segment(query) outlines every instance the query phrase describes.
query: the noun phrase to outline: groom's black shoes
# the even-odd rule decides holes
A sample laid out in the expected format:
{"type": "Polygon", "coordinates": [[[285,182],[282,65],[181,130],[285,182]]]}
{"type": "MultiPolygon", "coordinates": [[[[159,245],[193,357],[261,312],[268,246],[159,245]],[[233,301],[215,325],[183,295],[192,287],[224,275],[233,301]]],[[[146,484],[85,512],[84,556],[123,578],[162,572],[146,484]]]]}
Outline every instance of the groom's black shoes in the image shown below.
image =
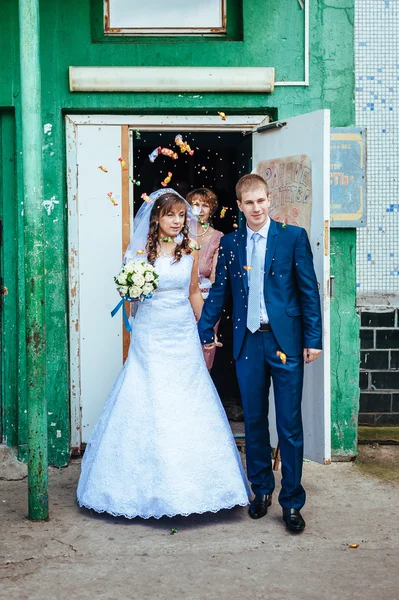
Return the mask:
{"type": "Polygon", "coordinates": [[[298,533],[304,530],[306,525],[304,520],[301,515],[299,510],[287,508],[283,508],[283,519],[285,522],[288,530],[292,532],[298,533]]]}
{"type": "Polygon", "coordinates": [[[259,519],[267,514],[268,507],[270,507],[272,503],[272,494],[268,495],[256,495],[252,501],[249,508],[248,512],[250,517],[254,519],[259,519]]]}

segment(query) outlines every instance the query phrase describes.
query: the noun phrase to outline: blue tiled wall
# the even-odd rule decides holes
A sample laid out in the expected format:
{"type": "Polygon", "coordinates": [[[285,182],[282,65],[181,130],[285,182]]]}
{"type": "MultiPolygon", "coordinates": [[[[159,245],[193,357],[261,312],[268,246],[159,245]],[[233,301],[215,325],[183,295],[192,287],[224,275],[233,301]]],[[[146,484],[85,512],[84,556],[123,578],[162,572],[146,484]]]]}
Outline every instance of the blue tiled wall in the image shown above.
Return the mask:
{"type": "Polygon", "coordinates": [[[355,17],[356,125],[366,127],[368,134],[368,186],[367,227],[358,230],[357,243],[357,286],[358,294],[399,294],[399,0],[356,0],[355,17]]]}

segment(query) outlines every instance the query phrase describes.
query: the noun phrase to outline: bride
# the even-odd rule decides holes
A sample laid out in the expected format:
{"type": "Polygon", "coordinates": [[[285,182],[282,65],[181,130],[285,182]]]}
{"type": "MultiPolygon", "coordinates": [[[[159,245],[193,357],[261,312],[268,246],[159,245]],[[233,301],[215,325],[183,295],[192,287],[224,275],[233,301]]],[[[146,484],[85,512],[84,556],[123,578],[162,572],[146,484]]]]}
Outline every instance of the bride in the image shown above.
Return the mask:
{"type": "Polygon", "coordinates": [[[143,518],[193,514],[247,505],[249,490],[239,455],[222,405],[205,364],[196,325],[201,313],[203,300],[198,286],[198,252],[190,246],[188,231],[191,208],[185,200],[172,189],[167,188],[153,193],[140,209],[135,219],[135,230],[124,261],[140,258],[153,264],[159,276],[159,286],[153,297],[137,305],[128,357],[111,392],[85,451],[77,492],[79,506],[129,518],[139,517],[143,518]]]}

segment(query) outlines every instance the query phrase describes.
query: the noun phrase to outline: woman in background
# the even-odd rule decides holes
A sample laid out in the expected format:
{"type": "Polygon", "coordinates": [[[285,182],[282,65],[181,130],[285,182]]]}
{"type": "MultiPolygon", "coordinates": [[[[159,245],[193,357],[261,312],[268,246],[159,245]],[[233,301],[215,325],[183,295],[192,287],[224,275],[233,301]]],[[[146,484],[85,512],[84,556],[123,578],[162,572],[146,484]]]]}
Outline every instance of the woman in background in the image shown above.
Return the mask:
{"type": "MultiPolygon", "coordinates": [[[[218,202],[216,194],[209,189],[205,188],[200,188],[190,191],[186,198],[188,203],[193,207],[193,213],[198,217],[197,227],[196,231],[189,230],[190,237],[196,240],[197,244],[200,248],[199,259],[199,285],[203,299],[208,297],[209,291],[215,279],[216,266],[220,241],[223,233],[213,228],[211,224],[211,220],[218,207],[218,202]]],[[[210,372],[214,362],[216,347],[212,350],[204,350],[204,356],[207,367],[210,372]]],[[[219,322],[215,327],[215,333],[217,333],[219,322]]]]}

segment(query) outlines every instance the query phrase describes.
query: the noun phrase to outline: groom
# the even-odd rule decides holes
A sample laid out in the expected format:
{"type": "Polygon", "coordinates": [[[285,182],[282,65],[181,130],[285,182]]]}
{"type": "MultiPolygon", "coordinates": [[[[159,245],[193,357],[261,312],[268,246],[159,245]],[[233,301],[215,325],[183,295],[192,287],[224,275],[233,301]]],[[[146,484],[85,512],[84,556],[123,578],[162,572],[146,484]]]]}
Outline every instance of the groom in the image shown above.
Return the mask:
{"type": "Polygon", "coordinates": [[[306,527],[300,511],[305,502],[306,495],[301,483],[303,455],[303,434],[301,408],[304,363],[308,364],[320,357],[322,344],[322,330],[319,293],[308,236],[303,228],[285,225],[269,218],[270,195],[266,181],[257,174],[248,174],[241,178],[236,185],[237,204],[246,219],[246,227],[223,237],[220,246],[215,282],[205,303],[199,323],[200,339],[206,349],[212,349],[215,345],[213,328],[219,319],[229,294],[233,297],[234,356],[244,410],[247,466],[248,476],[255,496],[249,507],[249,515],[256,520],[266,515],[275,485],[272,464],[268,420],[268,398],[271,379],[274,388],[276,420],[282,463],[282,485],[279,497],[285,523],[289,531],[300,532],[306,527]]]}

